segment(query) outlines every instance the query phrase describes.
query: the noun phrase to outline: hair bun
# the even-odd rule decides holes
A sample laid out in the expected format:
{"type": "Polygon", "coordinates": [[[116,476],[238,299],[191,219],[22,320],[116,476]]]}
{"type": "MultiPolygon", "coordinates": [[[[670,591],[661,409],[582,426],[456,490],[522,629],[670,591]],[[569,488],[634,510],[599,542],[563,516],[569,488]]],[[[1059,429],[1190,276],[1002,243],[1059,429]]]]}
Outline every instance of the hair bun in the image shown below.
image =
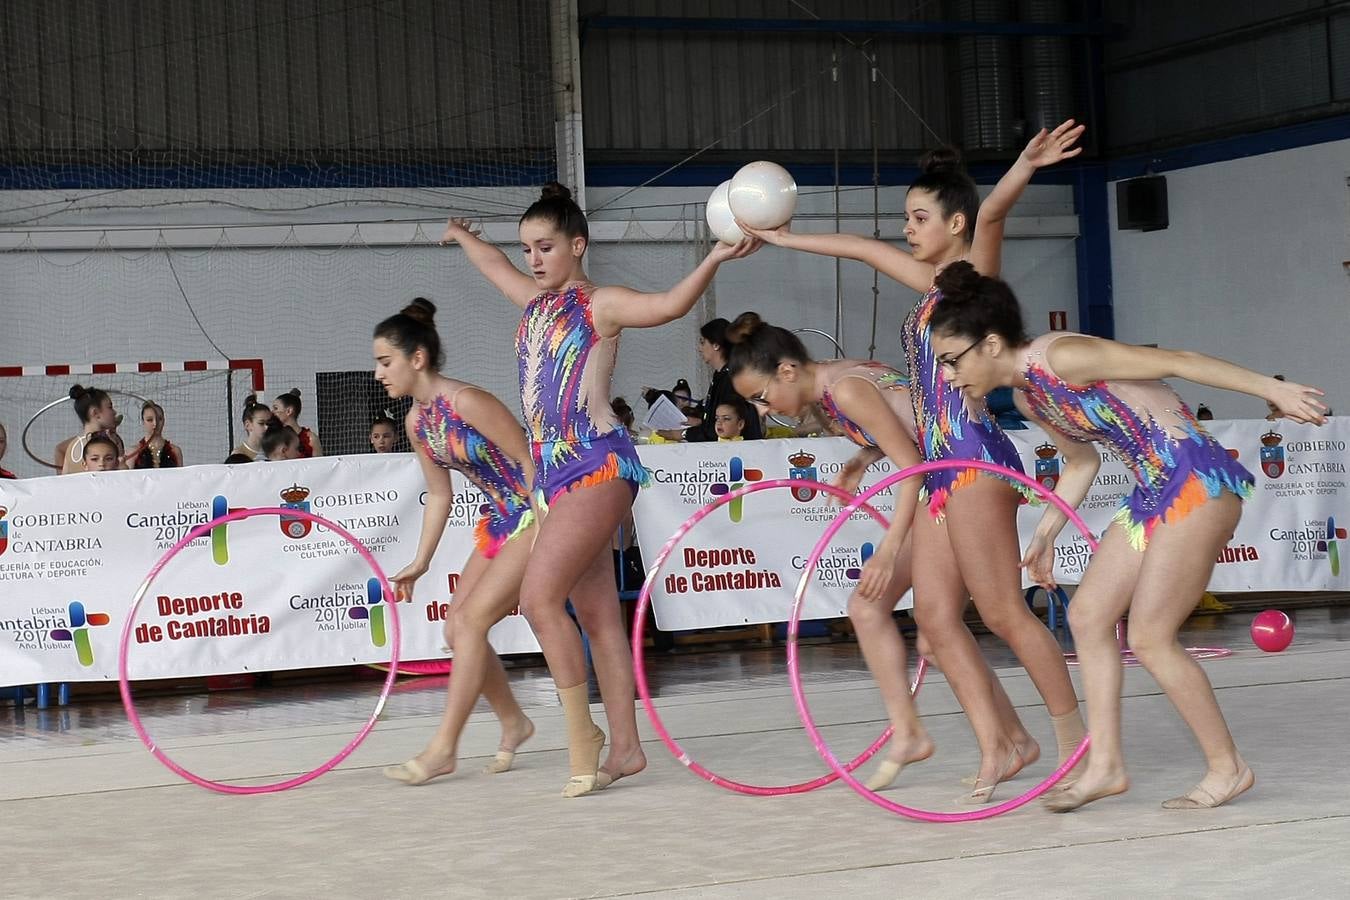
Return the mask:
{"type": "Polygon", "coordinates": [[[963,171],[963,166],[961,154],[956,148],[949,146],[943,146],[926,152],[919,160],[919,167],[923,175],[958,173],[963,171]]]}
{"type": "Polygon", "coordinates": [[[79,399],[88,392],[86,388],[79,384],[76,384],[69,389],[68,396],[73,400],[77,400],[79,399]]]}
{"type": "Polygon", "coordinates": [[[958,261],[945,266],[935,279],[935,284],[944,296],[976,290],[983,278],[975,269],[971,263],[964,261],[958,261]]]}
{"type": "Polygon", "coordinates": [[[257,404],[257,393],[249,393],[244,400],[244,408],[257,404]]]}
{"type": "Polygon", "coordinates": [[[551,181],[542,187],[540,197],[541,200],[558,200],[567,201],[572,199],[572,193],[569,188],[556,181],[551,181]]]}
{"type": "Polygon", "coordinates": [[[286,395],[297,397],[297,398],[301,396],[301,388],[295,387],[286,392],[286,395]]]}
{"type": "Polygon", "coordinates": [[[726,334],[727,341],[732,344],[739,344],[746,341],[762,328],[766,327],[767,323],[755,312],[746,312],[741,314],[727,327],[726,334]]]}
{"type": "Polygon", "coordinates": [[[437,309],[434,303],[423,297],[417,297],[400,312],[406,316],[428,326],[434,326],[434,319],[437,309]]]}

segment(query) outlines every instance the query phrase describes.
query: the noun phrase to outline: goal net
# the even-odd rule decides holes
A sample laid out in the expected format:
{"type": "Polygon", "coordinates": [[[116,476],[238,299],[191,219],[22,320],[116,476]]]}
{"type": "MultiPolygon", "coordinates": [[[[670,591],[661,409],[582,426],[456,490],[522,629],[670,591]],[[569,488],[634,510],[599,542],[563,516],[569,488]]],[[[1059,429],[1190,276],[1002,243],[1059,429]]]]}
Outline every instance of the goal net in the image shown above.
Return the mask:
{"type": "Polygon", "coordinates": [[[186,464],[221,463],[242,436],[239,420],[244,398],[263,382],[263,369],[259,360],[201,360],[172,362],[142,361],[134,363],[72,364],[0,368],[0,409],[8,436],[8,451],[2,464],[22,478],[59,474],[57,445],[83,432],[68,391],[76,383],[108,392],[117,412],[124,418],[117,429],[129,455],[145,435],[141,410],[146,401],[158,404],[165,412],[164,436],[179,449],[186,464]]]}

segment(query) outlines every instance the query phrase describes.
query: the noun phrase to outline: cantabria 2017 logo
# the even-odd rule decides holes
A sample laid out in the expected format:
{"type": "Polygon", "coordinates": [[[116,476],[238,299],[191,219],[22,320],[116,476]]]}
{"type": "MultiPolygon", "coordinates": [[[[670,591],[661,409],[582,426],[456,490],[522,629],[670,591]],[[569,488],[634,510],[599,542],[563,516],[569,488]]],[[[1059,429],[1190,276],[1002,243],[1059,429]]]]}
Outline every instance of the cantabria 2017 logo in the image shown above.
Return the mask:
{"type": "MultiPolygon", "coordinates": [[[[728,463],[728,476],[726,481],[712,484],[709,489],[714,496],[722,496],[730,493],[742,487],[748,482],[756,482],[764,479],[762,470],[745,467],[742,459],[737,456],[732,456],[728,463]]],[[[739,497],[727,504],[729,517],[733,523],[738,523],[742,520],[743,504],[743,498],[739,497]]]]}
{"type": "Polygon", "coordinates": [[[367,620],[370,637],[373,645],[377,647],[385,646],[387,639],[384,616],[383,593],[381,585],[377,578],[371,577],[367,582],[367,606],[353,606],[348,608],[348,617],[357,620],[367,620]]]}
{"type": "Polygon", "coordinates": [[[874,545],[870,542],[865,542],[859,546],[859,563],[858,567],[850,567],[844,572],[847,578],[853,580],[857,580],[861,578],[862,568],[874,554],[875,550],[874,545]]]}
{"type": "Polygon", "coordinates": [[[1317,542],[1317,550],[1327,554],[1333,576],[1338,576],[1340,572],[1338,541],[1347,539],[1347,530],[1336,526],[1334,517],[1328,517],[1326,525],[1326,538],[1317,542]]]}
{"type": "Polygon", "coordinates": [[[72,601],[68,608],[68,627],[55,629],[49,631],[49,639],[53,641],[70,642],[74,644],[78,661],[84,667],[91,667],[94,662],[94,655],[88,633],[90,628],[109,624],[110,618],[106,613],[86,612],[84,605],[81,601],[72,601]]]}

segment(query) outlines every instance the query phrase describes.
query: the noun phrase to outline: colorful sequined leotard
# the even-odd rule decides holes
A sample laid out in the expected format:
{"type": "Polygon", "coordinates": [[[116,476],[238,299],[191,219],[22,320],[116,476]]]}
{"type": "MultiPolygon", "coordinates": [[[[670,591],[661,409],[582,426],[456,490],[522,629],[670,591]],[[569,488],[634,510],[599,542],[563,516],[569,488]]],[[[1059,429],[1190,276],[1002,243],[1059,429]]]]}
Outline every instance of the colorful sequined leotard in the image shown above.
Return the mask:
{"type": "Polygon", "coordinates": [[[507,541],[527,530],[534,520],[529,498],[530,487],[519,464],[456,412],[453,398],[437,393],[429,406],[418,406],[415,432],[429,458],[439,466],[460,472],[482,493],[484,501],[480,507],[480,516],[475,528],[475,545],[485,558],[492,558],[507,541]]]}
{"type": "Polygon", "coordinates": [[[561,291],[543,291],[528,304],[518,329],[517,340],[523,413],[536,469],[535,487],[549,504],[562,492],[618,478],[627,481],[635,492],[648,478],[630,438],[610,407],[610,381],[617,356],[618,336],[600,337],[595,327],[592,310],[592,285],[574,282],[561,291]]]}
{"type": "Polygon", "coordinates": [[[841,411],[833,396],[834,389],[844,378],[859,378],[875,385],[883,398],[895,413],[910,440],[916,439],[913,409],[908,387],[908,379],[901,373],[889,366],[876,361],[836,360],[816,363],[817,375],[822,387],[821,406],[825,412],[853,442],[863,447],[876,448],[876,441],[867,431],[841,411]]]}
{"type": "MultiPolygon", "coordinates": [[[[901,337],[909,368],[910,392],[918,435],[918,447],[925,460],[976,459],[994,462],[1023,474],[1024,468],[1014,446],[988,413],[983,400],[969,401],[945,380],[932,347],[930,322],[933,309],[943,298],[935,283],[911,311],[902,328],[901,337]]],[[[925,487],[930,513],[939,520],[951,492],[974,481],[978,473],[974,469],[930,471],[925,477],[925,487]]]]}
{"type": "Polygon", "coordinates": [[[1254,479],[1199,423],[1177,394],[1163,381],[1100,381],[1087,385],[1071,385],[1059,377],[1051,367],[1046,351],[1054,341],[1078,334],[1057,332],[1037,337],[1026,349],[1024,363],[1027,385],[1021,389],[1035,415],[1075,440],[1100,442],[1133,471],[1137,486],[1116,511],[1115,522],[1124,528],[1132,546],[1141,551],[1159,522],[1176,523],[1201,503],[1227,490],[1244,499],[1252,495],[1254,479]]]}

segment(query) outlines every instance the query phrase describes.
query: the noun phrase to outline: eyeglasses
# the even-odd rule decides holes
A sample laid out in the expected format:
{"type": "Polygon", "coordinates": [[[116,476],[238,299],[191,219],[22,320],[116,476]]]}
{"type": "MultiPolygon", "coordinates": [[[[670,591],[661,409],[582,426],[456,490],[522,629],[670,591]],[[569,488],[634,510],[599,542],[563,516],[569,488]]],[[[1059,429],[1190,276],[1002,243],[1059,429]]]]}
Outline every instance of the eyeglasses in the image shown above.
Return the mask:
{"type": "Polygon", "coordinates": [[[954,371],[956,370],[960,359],[985,340],[984,336],[973,342],[966,348],[954,356],[948,357],[941,357],[937,359],[938,365],[949,367],[954,371]]]}
{"type": "Polygon", "coordinates": [[[759,393],[749,398],[749,402],[758,406],[768,406],[767,396],[767,392],[777,376],[775,375],[769,378],[764,387],[759,393]]]}

